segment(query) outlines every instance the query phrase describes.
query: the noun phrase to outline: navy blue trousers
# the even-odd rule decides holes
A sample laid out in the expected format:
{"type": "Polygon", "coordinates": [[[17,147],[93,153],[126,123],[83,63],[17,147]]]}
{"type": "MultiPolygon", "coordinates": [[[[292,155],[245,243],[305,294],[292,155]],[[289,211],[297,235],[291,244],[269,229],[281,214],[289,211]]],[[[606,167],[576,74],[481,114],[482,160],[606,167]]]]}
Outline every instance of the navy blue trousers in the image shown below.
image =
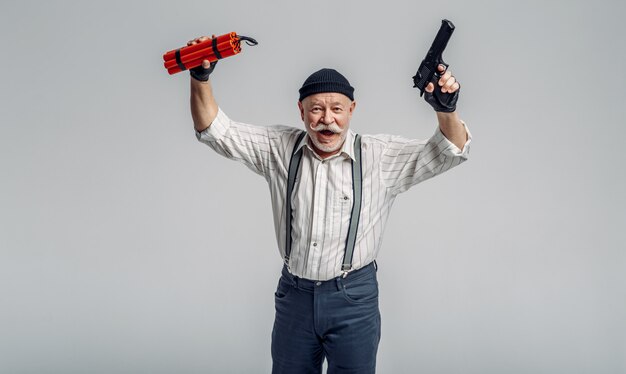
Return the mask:
{"type": "Polygon", "coordinates": [[[327,358],[328,374],[351,373],[367,374],[375,372],[377,350],[380,338],[380,314],[378,304],[378,286],[375,263],[348,274],[346,278],[339,277],[331,280],[319,282],[299,278],[292,275],[284,267],[275,295],[276,314],[272,335],[272,344],[273,374],[321,374],[323,358],[327,358]]]}

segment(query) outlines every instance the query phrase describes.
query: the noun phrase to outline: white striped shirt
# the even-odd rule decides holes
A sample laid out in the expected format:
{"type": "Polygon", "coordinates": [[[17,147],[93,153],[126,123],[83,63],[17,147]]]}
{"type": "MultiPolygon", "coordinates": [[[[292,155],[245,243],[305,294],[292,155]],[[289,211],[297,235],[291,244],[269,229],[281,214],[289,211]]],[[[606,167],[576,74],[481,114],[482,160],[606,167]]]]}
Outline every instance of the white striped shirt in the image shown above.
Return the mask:
{"type": "MultiPolygon", "coordinates": [[[[352,206],[352,160],[354,156],[354,133],[350,130],[339,154],[322,160],[312,149],[307,134],[297,148],[304,147],[301,161],[292,196],[292,247],[289,266],[291,273],[299,277],[314,280],[328,280],[340,275],[352,206]]],[[[362,135],[362,206],[352,264],[354,269],[359,269],[375,260],[380,248],[385,225],[396,196],[416,184],[452,168],[467,160],[471,138],[468,130],[468,140],[462,150],[455,146],[438,129],[430,139],[423,141],[388,135],[362,135]]],[[[267,179],[270,191],[276,237],[281,258],[285,256],[286,229],[285,224],[285,201],[289,162],[298,136],[304,130],[285,126],[256,126],[233,121],[220,109],[216,118],[209,128],[200,133],[196,132],[197,138],[223,156],[243,163],[249,168],[267,179]]]]}

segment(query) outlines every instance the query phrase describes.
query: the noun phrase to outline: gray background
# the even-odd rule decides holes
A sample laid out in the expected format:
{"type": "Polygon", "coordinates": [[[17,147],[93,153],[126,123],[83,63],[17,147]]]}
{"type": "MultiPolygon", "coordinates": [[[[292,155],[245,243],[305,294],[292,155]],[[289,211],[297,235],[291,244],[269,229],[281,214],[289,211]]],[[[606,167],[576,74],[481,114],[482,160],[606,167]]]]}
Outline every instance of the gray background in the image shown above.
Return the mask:
{"type": "Polygon", "coordinates": [[[390,133],[419,138],[429,137],[436,128],[435,116],[412,87],[411,78],[444,17],[458,26],[444,57],[463,86],[458,110],[475,137],[470,162],[399,196],[389,223],[379,261],[383,334],[378,357],[378,373],[626,373],[626,216],[624,156],[626,59],[622,22],[626,9],[623,1],[448,1],[444,2],[388,1],[367,5],[356,1],[238,1],[96,1],[3,1],[0,7],[0,37],[3,54],[0,80],[0,373],[269,373],[274,291],[281,266],[275,243],[266,183],[241,165],[221,158],[195,140],[188,108],[188,75],[167,76],[160,55],[198,35],[234,31],[257,38],[261,44],[219,64],[214,75],[214,88],[221,107],[234,119],[250,123],[301,125],[296,105],[297,89],[308,74],[326,65],[342,71],[356,88],[357,109],[351,126],[360,133],[390,133]]]}

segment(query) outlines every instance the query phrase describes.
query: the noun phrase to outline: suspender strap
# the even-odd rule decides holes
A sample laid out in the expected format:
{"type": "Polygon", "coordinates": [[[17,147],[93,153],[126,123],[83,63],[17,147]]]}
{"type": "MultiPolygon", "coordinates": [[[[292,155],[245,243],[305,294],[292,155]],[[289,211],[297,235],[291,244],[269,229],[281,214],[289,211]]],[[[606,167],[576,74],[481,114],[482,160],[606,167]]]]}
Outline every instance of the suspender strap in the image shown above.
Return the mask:
{"type": "MultiPolygon", "coordinates": [[[[342,269],[344,276],[352,269],[352,261],[356,238],[360,215],[362,199],[362,172],[361,149],[361,137],[357,134],[355,138],[354,148],[355,154],[355,159],[352,163],[353,204],[347,238],[342,269]]],[[[289,264],[292,242],[291,232],[292,212],[291,199],[299,166],[302,156],[302,148],[298,149],[298,146],[306,133],[302,132],[298,137],[294,146],[289,164],[287,186],[285,207],[286,221],[285,263],[289,268],[289,264]]]]}
{"type": "Polygon", "coordinates": [[[286,220],[286,242],[284,262],[289,268],[289,262],[292,242],[291,233],[292,212],[291,197],[293,190],[302,155],[302,148],[298,149],[298,147],[306,133],[303,131],[298,137],[295,143],[292,153],[289,165],[285,206],[286,210],[285,214],[286,220]]]}
{"type": "Polygon", "coordinates": [[[348,272],[352,270],[352,260],[355,244],[361,209],[362,197],[362,172],[361,149],[361,137],[357,133],[355,140],[354,148],[355,154],[355,160],[352,164],[353,203],[347,240],[342,268],[345,276],[348,272]]]}

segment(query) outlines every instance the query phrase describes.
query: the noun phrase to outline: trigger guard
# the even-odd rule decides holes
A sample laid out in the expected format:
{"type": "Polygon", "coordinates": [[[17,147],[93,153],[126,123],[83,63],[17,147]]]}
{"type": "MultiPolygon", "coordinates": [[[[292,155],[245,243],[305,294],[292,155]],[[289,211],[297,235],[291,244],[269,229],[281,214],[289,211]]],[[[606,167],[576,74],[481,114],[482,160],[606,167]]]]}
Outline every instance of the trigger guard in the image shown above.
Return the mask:
{"type": "Polygon", "coordinates": [[[441,62],[437,64],[437,68],[433,75],[433,79],[430,81],[434,84],[435,88],[435,89],[439,88],[438,80],[446,73],[449,67],[449,64],[446,64],[445,62],[441,62]],[[440,73],[438,70],[438,67],[439,65],[443,65],[444,67],[444,71],[440,73]]]}
{"type": "Polygon", "coordinates": [[[444,62],[440,62],[438,65],[443,65],[444,67],[444,68],[443,72],[439,73],[438,68],[438,66],[437,67],[436,72],[435,70],[435,75],[437,75],[439,79],[446,71],[447,73],[448,67],[449,69],[449,64],[447,64],[444,62]]]}

